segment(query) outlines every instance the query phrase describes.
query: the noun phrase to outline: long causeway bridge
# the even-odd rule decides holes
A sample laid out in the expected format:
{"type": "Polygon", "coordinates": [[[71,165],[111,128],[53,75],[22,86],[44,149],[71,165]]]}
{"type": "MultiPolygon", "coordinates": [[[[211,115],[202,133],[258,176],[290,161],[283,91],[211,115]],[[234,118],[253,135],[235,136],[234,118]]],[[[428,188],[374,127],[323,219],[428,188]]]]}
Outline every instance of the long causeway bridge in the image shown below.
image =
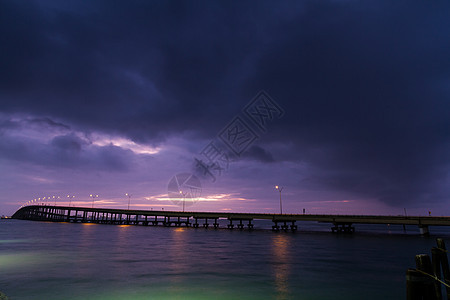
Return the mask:
{"type": "Polygon", "coordinates": [[[180,226],[197,228],[202,227],[206,228],[211,227],[216,229],[220,228],[218,219],[226,219],[228,223],[226,227],[230,230],[236,228],[242,230],[246,228],[250,230],[254,227],[253,220],[269,220],[273,222],[272,230],[296,231],[298,229],[297,222],[306,221],[314,221],[324,223],[330,223],[332,232],[337,233],[354,233],[353,224],[384,224],[417,225],[421,234],[429,234],[429,226],[450,226],[450,217],[414,216],[386,216],[364,215],[327,215],[305,214],[284,214],[250,213],[210,212],[189,212],[145,210],[135,210],[81,207],[36,205],[29,205],[21,208],[11,217],[15,219],[42,221],[84,223],[91,223],[121,225],[166,226],[180,226]]]}

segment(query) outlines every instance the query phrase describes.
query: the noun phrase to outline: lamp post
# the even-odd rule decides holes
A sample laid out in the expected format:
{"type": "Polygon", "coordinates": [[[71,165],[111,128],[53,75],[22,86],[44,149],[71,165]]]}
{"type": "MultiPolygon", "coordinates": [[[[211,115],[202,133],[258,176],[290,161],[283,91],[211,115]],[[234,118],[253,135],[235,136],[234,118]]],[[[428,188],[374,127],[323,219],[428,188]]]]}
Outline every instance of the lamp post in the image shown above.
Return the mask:
{"type": "Polygon", "coordinates": [[[90,197],[92,197],[92,208],[94,208],[94,202],[95,198],[96,198],[100,197],[98,195],[90,194],[90,197]]]}
{"type": "Polygon", "coordinates": [[[282,202],[281,193],[283,189],[283,187],[278,187],[280,186],[276,185],[275,188],[276,189],[279,191],[280,195],[280,214],[282,214],[282,202]]]}
{"type": "Polygon", "coordinates": [[[72,199],[76,196],[72,195],[67,195],[67,198],[69,198],[69,206],[70,208],[71,204],[72,199]]]}
{"type": "Polygon", "coordinates": [[[131,194],[126,193],[125,195],[128,196],[128,209],[129,211],[130,205],[131,194]]]}
{"type": "Polygon", "coordinates": [[[185,197],[187,193],[182,193],[184,192],[180,190],[179,192],[182,196],[183,195],[182,210],[184,213],[185,209],[185,197]]]}

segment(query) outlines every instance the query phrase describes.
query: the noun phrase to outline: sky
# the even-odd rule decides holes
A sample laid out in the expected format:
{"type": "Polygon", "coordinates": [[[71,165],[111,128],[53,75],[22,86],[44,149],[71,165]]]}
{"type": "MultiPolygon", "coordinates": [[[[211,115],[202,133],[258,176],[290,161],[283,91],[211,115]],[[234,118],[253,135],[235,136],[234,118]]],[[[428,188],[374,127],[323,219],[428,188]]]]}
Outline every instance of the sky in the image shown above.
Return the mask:
{"type": "Polygon", "coordinates": [[[11,215],[22,205],[41,204],[156,210],[215,211],[278,213],[350,214],[427,215],[450,215],[450,22],[448,1],[356,1],[350,0],[244,1],[32,1],[0,0],[0,214],[11,215]]]}

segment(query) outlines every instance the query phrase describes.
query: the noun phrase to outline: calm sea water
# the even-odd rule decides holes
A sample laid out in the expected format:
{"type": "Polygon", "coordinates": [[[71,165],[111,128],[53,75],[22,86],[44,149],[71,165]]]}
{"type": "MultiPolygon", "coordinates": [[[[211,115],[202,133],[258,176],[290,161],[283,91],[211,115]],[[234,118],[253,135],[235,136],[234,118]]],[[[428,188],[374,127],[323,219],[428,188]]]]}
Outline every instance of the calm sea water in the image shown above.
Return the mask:
{"type": "Polygon", "coordinates": [[[333,299],[405,299],[405,270],[414,266],[414,255],[421,253],[430,253],[437,237],[443,237],[450,247],[450,231],[445,228],[431,228],[431,237],[420,237],[417,227],[408,227],[405,235],[401,226],[356,226],[356,233],[352,235],[331,234],[329,225],[312,223],[300,224],[300,229],[297,233],[283,232],[277,233],[260,228],[269,227],[270,223],[257,223],[258,229],[251,231],[153,227],[52,223],[12,220],[1,220],[0,225],[0,290],[14,300],[27,299],[63,300],[116,299],[333,299]]]}

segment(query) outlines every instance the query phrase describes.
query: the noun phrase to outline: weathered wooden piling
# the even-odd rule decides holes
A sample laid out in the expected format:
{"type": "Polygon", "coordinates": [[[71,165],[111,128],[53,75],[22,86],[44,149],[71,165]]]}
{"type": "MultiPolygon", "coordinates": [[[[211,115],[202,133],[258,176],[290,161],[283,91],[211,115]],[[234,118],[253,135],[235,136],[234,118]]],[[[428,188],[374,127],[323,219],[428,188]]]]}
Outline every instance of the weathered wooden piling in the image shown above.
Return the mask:
{"type": "MultiPolygon", "coordinates": [[[[433,266],[429,255],[425,254],[420,254],[415,257],[416,264],[416,268],[423,276],[422,280],[419,284],[421,288],[421,293],[424,299],[435,300],[441,300],[437,296],[435,281],[432,276],[434,276],[433,266]]],[[[440,284],[438,287],[440,288],[440,284]]]]}
{"type": "Polygon", "coordinates": [[[432,253],[432,257],[426,254],[415,255],[416,269],[408,269],[406,273],[406,300],[442,300],[442,292],[441,283],[446,287],[446,299],[450,299],[450,282],[449,278],[450,274],[447,253],[443,239],[437,239],[437,243],[438,247],[434,247],[431,249],[432,253]],[[442,269],[442,273],[444,277],[444,281],[441,280],[441,267],[442,269]]]}
{"type": "Polygon", "coordinates": [[[441,281],[441,258],[440,260],[441,253],[439,249],[435,247],[434,246],[431,250],[432,254],[432,260],[431,258],[432,264],[432,268],[434,275],[436,279],[434,281],[436,296],[437,299],[442,299],[442,293],[440,279],[441,281]]]}
{"type": "Polygon", "coordinates": [[[424,276],[422,273],[415,269],[408,269],[406,272],[406,299],[409,300],[423,300],[423,294],[422,289],[423,289],[422,285],[424,280],[424,276]]]}
{"type": "Polygon", "coordinates": [[[440,238],[437,238],[437,248],[439,255],[439,260],[440,264],[442,267],[442,272],[446,289],[447,299],[450,300],[450,270],[448,260],[447,252],[444,240],[440,238]]]}

